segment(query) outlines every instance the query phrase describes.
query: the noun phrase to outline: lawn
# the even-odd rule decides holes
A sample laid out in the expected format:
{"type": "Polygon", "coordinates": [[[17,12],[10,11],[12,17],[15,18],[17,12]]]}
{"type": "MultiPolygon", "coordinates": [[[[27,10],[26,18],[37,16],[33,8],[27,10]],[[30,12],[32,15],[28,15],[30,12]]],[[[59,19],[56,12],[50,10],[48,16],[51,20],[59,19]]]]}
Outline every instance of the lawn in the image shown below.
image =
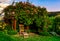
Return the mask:
{"type": "Polygon", "coordinates": [[[60,41],[60,37],[52,36],[47,36],[35,35],[29,36],[29,38],[24,38],[20,36],[18,37],[11,35],[0,34],[0,41],[60,41]]]}
{"type": "Polygon", "coordinates": [[[34,37],[30,37],[26,39],[22,38],[23,37],[17,38],[16,37],[17,41],[60,41],[60,38],[55,36],[37,36],[39,37],[36,36],[34,37]]]}

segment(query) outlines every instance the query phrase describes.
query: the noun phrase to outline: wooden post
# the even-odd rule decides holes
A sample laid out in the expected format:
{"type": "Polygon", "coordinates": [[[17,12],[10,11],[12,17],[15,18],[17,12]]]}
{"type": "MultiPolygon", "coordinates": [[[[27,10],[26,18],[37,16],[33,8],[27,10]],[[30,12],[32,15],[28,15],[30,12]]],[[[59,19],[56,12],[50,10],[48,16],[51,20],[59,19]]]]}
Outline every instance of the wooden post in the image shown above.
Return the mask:
{"type": "Polygon", "coordinates": [[[15,14],[14,16],[15,12],[13,10],[12,13],[12,17],[11,15],[12,20],[13,30],[16,31],[16,23],[15,14]]]}
{"type": "Polygon", "coordinates": [[[14,18],[13,23],[13,30],[17,31],[16,30],[16,20],[14,18]]]}

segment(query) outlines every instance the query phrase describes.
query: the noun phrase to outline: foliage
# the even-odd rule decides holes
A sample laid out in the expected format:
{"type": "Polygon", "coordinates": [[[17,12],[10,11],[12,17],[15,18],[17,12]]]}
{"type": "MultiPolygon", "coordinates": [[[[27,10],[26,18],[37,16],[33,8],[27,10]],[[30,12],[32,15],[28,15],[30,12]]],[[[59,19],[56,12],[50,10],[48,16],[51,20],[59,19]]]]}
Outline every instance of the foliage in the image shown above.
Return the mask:
{"type": "Polygon", "coordinates": [[[12,5],[9,6],[4,9],[5,15],[5,17],[9,18],[7,17],[11,18],[12,14],[12,12],[15,12],[14,16],[17,21],[17,23],[18,21],[20,25],[21,23],[27,26],[31,26],[29,25],[33,24],[34,21],[38,29],[43,28],[44,32],[45,31],[47,31],[48,27],[47,20],[48,22],[48,15],[47,17],[48,14],[46,8],[43,7],[42,9],[39,5],[38,7],[28,2],[24,3],[26,2],[17,2],[14,6],[12,5]],[[7,13],[7,11],[8,11],[8,12],[7,13]],[[6,16],[7,15],[9,16],[6,16]],[[45,29],[46,30],[44,30],[44,29],[45,29]]]}
{"type": "Polygon", "coordinates": [[[55,18],[56,17],[51,16],[53,17],[48,17],[48,30],[49,32],[54,31],[54,24],[55,20],[54,22],[55,18]]]}
{"type": "Polygon", "coordinates": [[[35,14],[34,17],[34,22],[35,22],[37,27],[41,27],[40,26],[42,22],[42,17],[40,16],[37,15],[39,14],[35,14]]]}
{"type": "Polygon", "coordinates": [[[17,34],[17,31],[11,30],[6,32],[10,35],[14,35],[17,34]]]}
{"type": "Polygon", "coordinates": [[[31,14],[27,14],[26,12],[22,11],[21,10],[19,17],[19,21],[18,19],[19,22],[24,24],[25,25],[30,26],[28,25],[32,24],[33,20],[32,22],[31,14]]]}
{"type": "Polygon", "coordinates": [[[2,34],[3,36],[4,32],[2,31],[0,31],[0,36],[2,34]]]}
{"type": "Polygon", "coordinates": [[[40,35],[45,36],[49,36],[50,34],[51,33],[44,31],[46,32],[39,32],[40,35]]]}
{"type": "Polygon", "coordinates": [[[59,31],[60,33],[60,16],[59,16],[55,18],[55,32],[56,32],[60,35],[59,31]]]}
{"type": "Polygon", "coordinates": [[[6,25],[4,29],[7,30],[12,30],[12,26],[10,25],[6,25]]]}

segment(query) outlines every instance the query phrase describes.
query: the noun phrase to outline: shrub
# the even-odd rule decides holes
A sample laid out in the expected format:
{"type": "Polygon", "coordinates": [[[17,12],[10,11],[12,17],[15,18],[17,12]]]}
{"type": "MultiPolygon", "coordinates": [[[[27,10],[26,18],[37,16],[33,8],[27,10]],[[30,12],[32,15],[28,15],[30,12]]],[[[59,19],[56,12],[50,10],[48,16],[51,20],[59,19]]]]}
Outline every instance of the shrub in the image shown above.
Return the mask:
{"type": "Polygon", "coordinates": [[[3,30],[5,31],[0,31],[0,34],[7,34],[7,30],[3,30]]]}
{"type": "Polygon", "coordinates": [[[2,31],[0,31],[0,35],[3,35],[5,33],[2,31]]]}
{"type": "Polygon", "coordinates": [[[56,33],[60,35],[60,30],[57,30],[56,33]]]}
{"type": "Polygon", "coordinates": [[[7,34],[7,31],[9,30],[7,30],[2,31],[6,34],[7,34]]]}
{"type": "Polygon", "coordinates": [[[49,36],[50,35],[49,32],[39,32],[39,34],[45,36],[49,36]]]}
{"type": "Polygon", "coordinates": [[[55,19],[55,32],[60,35],[60,16],[57,16],[55,19]]]}
{"type": "Polygon", "coordinates": [[[11,30],[7,32],[9,35],[13,35],[17,34],[17,31],[11,30]]]}
{"type": "Polygon", "coordinates": [[[4,31],[4,29],[0,28],[0,31],[4,31]]]}
{"type": "Polygon", "coordinates": [[[12,30],[12,26],[10,25],[6,25],[5,28],[7,30],[12,30]]]}
{"type": "Polygon", "coordinates": [[[53,29],[52,25],[49,25],[48,30],[49,32],[53,31],[53,29]]]}

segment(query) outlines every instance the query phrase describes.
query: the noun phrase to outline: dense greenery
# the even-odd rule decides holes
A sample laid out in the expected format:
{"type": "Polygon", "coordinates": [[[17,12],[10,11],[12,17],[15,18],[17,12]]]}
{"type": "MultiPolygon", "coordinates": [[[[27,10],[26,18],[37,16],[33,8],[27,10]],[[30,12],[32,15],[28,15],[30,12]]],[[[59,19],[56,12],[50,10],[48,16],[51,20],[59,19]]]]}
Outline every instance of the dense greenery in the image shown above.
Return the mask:
{"type": "MultiPolygon", "coordinates": [[[[26,3],[19,2],[18,4],[17,2],[15,6],[11,5],[5,8],[4,10],[5,14],[5,17],[8,18],[6,19],[11,18],[13,10],[15,12],[14,17],[15,15],[15,20],[16,18],[17,22],[19,22],[19,25],[21,23],[27,26],[31,25],[31,23],[32,25],[34,21],[35,22],[37,27],[42,27],[42,25],[45,29],[47,24],[47,23],[46,19],[47,21],[47,13],[48,15],[46,8],[43,7],[43,8],[35,6],[30,3],[26,2],[26,3]],[[8,12],[7,13],[7,11],[8,11],[8,12]],[[8,16],[7,17],[7,15],[8,15],[8,16]],[[45,23],[44,24],[44,22],[45,22],[45,23]]],[[[11,22],[10,21],[10,23],[11,23],[11,22]]]]}
{"type": "MultiPolygon", "coordinates": [[[[43,7],[40,7],[40,6],[36,6],[28,2],[17,2],[17,3],[15,3],[15,5],[11,5],[5,8],[4,11],[5,12],[5,17],[9,24],[9,25],[11,25],[12,28],[12,25],[11,24],[12,24],[12,19],[16,19],[17,22],[18,23],[18,25],[20,24],[23,24],[24,26],[29,26],[32,25],[32,27],[36,27],[37,30],[36,31],[40,33],[41,32],[43,34],[44,33],[48,34],[49,32],[60,32],[60,30],[58,28],[60,27],[59,25],[60,25],[60,17],[59,18],[51,17],[48,16],[48,13],[47,11],[46,8],[43,7]],[[9,21],[8,19],[10,19],[9,21]],[[58,30],[55,29],[58,29],[58,30]],[[13,13],[15,13],[13,14],[13,13]],[[58,20],[59,20],[59,21],[58,20]],[[58,30],[59,30],[59,31],[58,30]]],[[[18,26],[17,27],[18,27],[18,26]]],[[[34,29],[35,29],[35,28],[34,29]]]]}

